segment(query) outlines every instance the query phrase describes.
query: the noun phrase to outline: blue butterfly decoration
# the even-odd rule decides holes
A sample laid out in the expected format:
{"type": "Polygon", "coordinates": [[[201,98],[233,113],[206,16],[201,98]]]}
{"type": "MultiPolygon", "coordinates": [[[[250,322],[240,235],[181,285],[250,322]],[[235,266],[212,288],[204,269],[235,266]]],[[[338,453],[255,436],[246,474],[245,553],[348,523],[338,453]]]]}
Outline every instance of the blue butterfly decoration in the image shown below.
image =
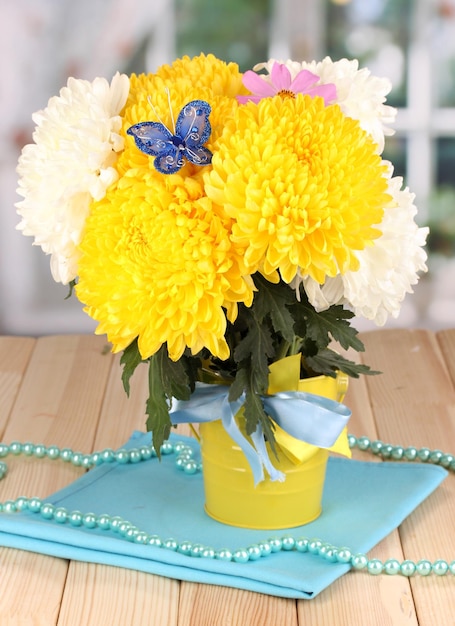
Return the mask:
{"type": "Polygon", "coordinates": [[[156,157],[154,161],[154,166],[158,172],[165,174],[173,174],[180,170],[185,163],[185,159],[196,165],[202,166],[210,164],[212,159],[212,152],[202,145],[208,140],[211,133],[211,126],[208,118],[211,111],[210,105],[202,100],[193,100],[183,107],[178,116],[173,134],[162,122],[143,122],[133,125],[127,130],[127,134],[133,136],[137,147],[146,154],[156,157]]]}

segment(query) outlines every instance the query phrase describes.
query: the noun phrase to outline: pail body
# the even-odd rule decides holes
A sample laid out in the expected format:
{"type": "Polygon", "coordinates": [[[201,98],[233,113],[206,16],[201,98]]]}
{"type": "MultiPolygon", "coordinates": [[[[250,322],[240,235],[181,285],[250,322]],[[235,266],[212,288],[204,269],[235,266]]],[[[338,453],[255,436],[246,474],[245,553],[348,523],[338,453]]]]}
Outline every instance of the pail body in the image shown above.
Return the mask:
{"type": "MultiPolygon", "coordinates": [[[[226,432],[220,420],[200,424],[201,446],[205,495],[205,509],[208,515],[225,524],[254,529],[284,529],[298,526],[311,522],[320,515],[328,454],[327,450],[310,446],[304,462],[297,464],[293,462],[279,449],[277,458],[266,444],[274,466],[287,476],[284,482],[272,481],[267,477],[255,487],[252,472],[247,460],[241,449],[226,432]]],[[[347,386],[347,377],[340,375],[339,379],[321,376],[300,381],[299,390],[327,397],[339,401],[343,399],[347,386]]],[[[239,414],[238,421],[241,428],[243,418],[239,414]]]]}

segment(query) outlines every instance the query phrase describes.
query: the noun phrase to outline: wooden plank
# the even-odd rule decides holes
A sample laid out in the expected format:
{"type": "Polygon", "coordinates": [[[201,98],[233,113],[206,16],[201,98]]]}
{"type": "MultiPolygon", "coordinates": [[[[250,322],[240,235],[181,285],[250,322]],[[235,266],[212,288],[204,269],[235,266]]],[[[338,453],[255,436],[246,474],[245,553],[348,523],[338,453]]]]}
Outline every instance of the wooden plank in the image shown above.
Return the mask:
{"type": "MultiPolygon", "coordinates": [[[[400,577],[372,576],[362,572],[352,572],[341,578],[314,599],[309,601],[302,601],[298,603],[300,625],[315,624],[319,626],[350,626],[354,625],[371,626],[413,626],[418,624],[412,596],[408,582],[400,577]]],[[[379,545],[374,552],[374,558],[386,559],[391,553],[396,555],[396,536],[394,532],[379,545]]]]}
{"type": "Polygon", "coordinates": [[[88,335],[43,336],[38,340],[13,411],[11,427],[5,432],[5,438],[11,437],[60,445],[71,445],[82,450],[91,447],[112,361],[111,355],[105,352],[105,340],[99,337],[88,335]]]}
{"type": "MultiPolygon", "coordinates": [[[[14,440],[57,445],[83,451],[91,451],[111,363],[111,356],[103,353],[104,343],[98,336],[44,336],[38,339],[13,408],[10,420],[4,434],[4,441],[8,443],[14,440]]],[[[2,485],[0,494],[3,499],[32,494],[42,497],[73,481],[84,470],[56,461],[44,460],[38,461],[22,457],[16,459],[8,457],[9,477],[2,485]],[[23,485],[27,485],[28,493],[22,493],[23,485]]]]}
{"type": "MultiPolygon", "coordinates": [[[[382,375],[368,380],[368,386],[380,438],[388,442],[405,446],[411,445],[455,452],[455,391],[449,375],[449,367],[445,363],[434,334],[424,330],[388,330],[377,333],[369,333],[363,337],[372,366],[383,371],[382,375]]],[[[425,557],[431,561],[441,558],[452,560],[455,555],[455,482],[450,475],[438,489],[425,500],[400,526],[400,536],[406,557],[415,561],[425,557]]],[[[436,624],[452,624],[455,611],[455,595],[453,591],[453,580],[433,576],[426,578],[417,577],[410,579],[420,626],[428,626],[436,624]]]]}
{"type": "Polygon", "coordinates": [[[452,381],[455,386],[455,329],[448,329],[440,331],[436,334],[436,338],[439,346],[443,355],[451,377],[452,381]]]}
{"type": "MultiPolygon", "coordinates": [[[[414,626],[418,624],[413,602],[409,581],[402,577],[374,577],[363,572],[351,571],[331,585],[318,596],[310,601],[298,601],[299,624],[317,624],[321,626],[374,626],[378,624],[382,626],[414,626]]],[[[347,396],[343,402],[352,410],[352,417],[349,423],[349,432],[358,437],[364,435],[373,440],[378,437],[367,386],[367,377],[350,380],[347,396]]],[[[398,559],[404,559],[398,532],[394,531],[369,553],[369,557],[384,560],[392,556],[398,559]]],[[[352,453],[355,459],[380,462],[378,458],[356,450],[352,453]]],[[[351,353],[350,358],[355,358],[351,353]]]]}
{"type": "Polygon", "coordinates": [[[122,370],[119,362],[121,358],[117,354],[113,360],[101,413],[94,446],[97,450],[108,447],[117,448],[122,446],[129,438],[134,430],[145,431],[146,416],[145,411],[145,405],[148,394],[148,369],[146,364],[140,364],[130,381],[131,387],[129,397],[124,390],[121,379],[122,370]]]}
{"type": "MultiPolygon", "coordinates": [[[[61,615],[57,626],[78,626],[85,623],[100,626],[110,626],[114,623],[131,624],[154,623],[172,626],[176,624],[178,609],[179,581],[109,566],[71,561],[61,605],[61,615]]],[[[139,367],[132,378],[130,396],[126,395],[121,382],[121,371],[118,355],[113,360],[93,449],[98,450],[108,447],[119,448],[127,441],[134,430],[145,431],[145,403],[148,393],[148,371],[145,365],[139,367]]]]}
{"type": "Polygon", "coordinates": [[[60,606],[61,588],[65,581],[66,569],[66,562],[52,557],[11,549],[2,548],[0,555],[0,586],[1,590],[0,599],[0,623],[4,626],[53,626],[57,621],[60,606]]]}
{"type": "Polygon", "coordinates": [[[1,400],[0,405],[0,439],[3,439],[3,433],[7,423],[13,403],[16,397],[22,378],[35,344],[34,338],[4,336],[0,336],[0,396],[1,400]]]}
{"type": "MultiPolygon", "coordinates": [[[[107,387],[94,446],[98,449],[109,447],[120,447],[128,440],[134,430],[146,431],[146,419],[145,406],[148,395],[148,369],[146,364],[141,364],[136,370],[130,381],[131,387],[129,397],[125,392],[121,380],[122,369],[120,365],[120,359],[117,354],[113,360],[107,387]]],[[[185,435],[190,435],[191,431],[187,425],[180,425],[175,431],[185,435]]]]}
{"type": "Polygon", "coordinates": [[[65,587],[65,596],[61,606],[58,622],[58,626],[103,625],[134,625],[151,624],[173,626],[177,625],[177,614],[179,585],[178,581],[171,581],[157,576],[120,568],[99,566],[93,564],[72,562],[65,587]]]}
{"type": "MultiPolygon", "coordinates": [[[[44,337],[37,340],[15,402],[3,439],[7,444],[13,440],[67,446],[89,452],[92,447],[112,357],[103,353],[104,341],[94,336],[62,336],[57,337],[44,337]]],[[[35,623],[54,625],[67,575],[67,560],[40,556],[30,553],[0,549],[0,585],[2,589],[0,608],[2,624],[35,623]],[[33,594],[23,591],[33,589],[33,594]],[[20,605],[20,620],[17,612],[20,605]]],[[[43,497],[77,478],[84,471],[58,461],[8,457],[9,470],[7,479],[0,484],[0,501],[22,495],[43,497]]]]}
{"type": "Polygon", "coordinates": [[[368,385],[374,414],[381,438],[389,442],[421,447],[440,448],[455,440],[455,422],[453,418],[453,391],[447,367],[433,333],[425,330],[399,330],[372,331],[363,336],[367,349],[366,358],[373,368],[383,371],[381,375],[367,378],[368,385]]]}
{"type": "Polygon", "coordinates": [[[244,626],[293,626],[297,625],[297,618],[295,601],[241,590],[224,587],[187,583],[181,588],[179,614],[179,626],[211,626],[215,625],[244,626]]]}

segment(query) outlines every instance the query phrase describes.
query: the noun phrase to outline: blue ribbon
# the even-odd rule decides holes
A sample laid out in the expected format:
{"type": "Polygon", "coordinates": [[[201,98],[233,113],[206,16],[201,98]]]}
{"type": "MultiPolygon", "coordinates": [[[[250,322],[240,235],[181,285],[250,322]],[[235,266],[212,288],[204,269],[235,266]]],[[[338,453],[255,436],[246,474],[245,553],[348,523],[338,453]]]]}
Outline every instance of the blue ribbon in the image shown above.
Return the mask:
{"type": "MultiPolygon", "coordinates": [[[[268,455],[261,424],[251,436],[252,446],[241,432],[235,419],[235,415],[245,403],[245,395],[233,402],[229,402],[228,397],[229,390],[228,386],[198,383],[189,401],[174,400],[170,413],[172,424],[192,422],[197,423],[213,421],[220,418],[227,433],[242,449],[252,469],[255,484],[264,480],[264,467],[269,474],[272,481],[284,481],[285,475],[274,467],[268,455]]],[[[330,448],[336,441],[351,416],[351,410],[339,402],[320,396],[304,392],[278,392],[273,395],[261,396],[265,411],[282,429],[295,438],[321,448],[330,448]]]]}

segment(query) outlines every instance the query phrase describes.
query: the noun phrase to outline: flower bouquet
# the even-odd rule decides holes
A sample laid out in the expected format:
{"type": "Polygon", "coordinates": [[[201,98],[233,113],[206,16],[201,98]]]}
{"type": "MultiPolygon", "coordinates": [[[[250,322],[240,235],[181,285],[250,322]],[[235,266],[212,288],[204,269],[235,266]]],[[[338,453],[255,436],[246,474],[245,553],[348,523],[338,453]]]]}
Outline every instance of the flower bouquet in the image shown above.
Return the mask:
{"type": "MultiPolygon", "coordinates": [[[[128,393],[130,376],[141,362],[149,366],[150,393],[145,410],[157,453],[183,413],[197,421],[198,413],[221,417],[238,433],[235,417],[241,407],[245,421],[241,441],[248,438],[259,461],[256,483],[263,478],[263,465],[274,480],[283,478],[272,462],[279,446],[277,435],[289,411],[298,423],[299,402],[321,409],[313,394],[302,394],[295,388],[272,387],[270,381],[271,366],[289,378],[290,362],[298,380],[322,375],[334,378],[341,372],[350,377],[373,373],[368,366],[347,360],[333,346],[362,351],[364,347],[350,321],[358,315],[383,325],[389,316],[397,317],[404,296],[426,268],[424,245],[428,229],[416,226],[413,196],[381,156],[396,111],[384,103],[391,84],[348,60],[303,63],[270,61],[242,74],[236,64],[224,62],[209,54],[192,58],[184,57],[150,75],[115,75],[110,83],[101,77],[91,81],[73,79],[35,116],[34,144],[25,146],[18,165],[20,229],[49,255],[53,279],[73,287],[87,314],[98,322],[96,333],[106,334],[115,352],[122,352],[123,382],[128,393]]],[[[330,448],[345,431],[342,410],[341,423],[331,430],[328,421],[290,434],[319,447],[330,448]]],[[[335,400],[329,412],[338,413],[335,400]]]]}

